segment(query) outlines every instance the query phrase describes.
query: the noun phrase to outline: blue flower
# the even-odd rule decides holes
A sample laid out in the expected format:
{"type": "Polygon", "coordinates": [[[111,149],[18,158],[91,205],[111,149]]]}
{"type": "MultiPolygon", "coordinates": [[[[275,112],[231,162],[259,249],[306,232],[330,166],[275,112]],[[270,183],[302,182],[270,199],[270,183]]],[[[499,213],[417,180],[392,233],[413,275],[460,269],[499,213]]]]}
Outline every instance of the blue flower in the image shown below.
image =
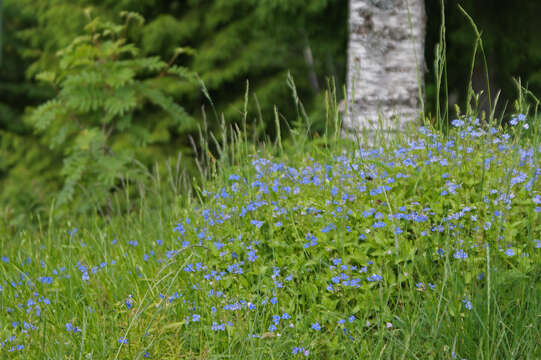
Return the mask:
{"type": "Polygon", "coordinates": [[[456,127],[460,127],[464,126],[464,122],[463,120],[455,119],[451,121],[452,126],[456,127]]]}
{"type": "Polygon", "coordinates": [[[220,330],[221,331],[225,331],[225,323],[219,324],[215,322],[214,321],[211,327],[211,330],[216,331],[220,330]]]}
{"type": "Polygon", "coordinates": [[[453,256],[456,259],[460,259],[464,260],[468,258],[468,255],[464,250],[460,249],[458,251],[457,250],[453,256]]]}
{"type": "Polygon", "coordinates": [[[254,220],[251,221],[251,224],[256,226],[259,229],[264,223],[264,221],[259,221],[254,219],[254,220]]]}
{"type": "Polygon", "coordinates": [[[464,306],[467,310],[471,310],[472,309],[472,305],[470,301],[466,299],[462,300],[463,304],[464,302],[464,306]]]}
{"type": "Polygon", "coordinates": [[[373,274],[371,275],[366,279],[370,282],[377,282],[382,280],[382,277],[381,276],[376,274],[373,274]]]}
{"type": "Polygon", "coordinates": [[[125,300],[125,304],[128,309],[131,309],[133,306],[133,302],[132,295],[129,295],[127,299],[125,300]]]}
{"type": "Polygon", "coordinates": [[[312,324],[311,328],[317,331],[320,331],[321,329],[321,327],[319,323],[317,322],[313,324],[312,324]]]}
{"type": "Polygon", "coordinates": [[[120,337],[118,340],[119,343],[122,344],[128,344],[128,339],[124,337],[120,337]]]}
{"type": "Polygon", "coordinates": [[[509,258],[510,257],[515,255],[515,251],[511,248],[508,248],[505,252],[505,256],[506,254],[509,258]]]}

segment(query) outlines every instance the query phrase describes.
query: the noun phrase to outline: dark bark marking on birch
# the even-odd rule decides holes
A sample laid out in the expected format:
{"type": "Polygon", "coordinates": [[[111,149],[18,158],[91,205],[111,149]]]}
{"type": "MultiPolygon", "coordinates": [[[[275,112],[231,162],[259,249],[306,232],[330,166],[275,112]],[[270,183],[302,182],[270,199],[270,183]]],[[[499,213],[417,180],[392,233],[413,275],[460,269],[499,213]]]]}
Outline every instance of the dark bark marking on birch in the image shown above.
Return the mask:
{"type": "Polygon", "coordinates": [[[371,13],[366,11],[367,10],[359,10],[359,16],[363,19],[363,23],[357,26],[355,30],[354,29],[355,33],[365,36],[370,34],[373,32],[374,26],[372,19],[372,15],[371,13]]]}
{"type": "Polygon", "coordinates": [[[381,10],[390,10],[395,6],[398,1],[396,0],[370,0],[371,3],[376,7],[381,10]]]}

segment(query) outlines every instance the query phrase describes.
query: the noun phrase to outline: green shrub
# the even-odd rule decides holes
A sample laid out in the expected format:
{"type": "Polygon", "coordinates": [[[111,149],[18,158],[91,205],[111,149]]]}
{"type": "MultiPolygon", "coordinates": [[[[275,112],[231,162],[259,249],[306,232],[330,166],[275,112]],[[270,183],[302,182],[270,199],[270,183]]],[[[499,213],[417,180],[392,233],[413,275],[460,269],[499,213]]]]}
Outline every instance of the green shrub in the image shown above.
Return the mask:
{"type": "MultiPolygon", "coordinates": [[[[158,79],[168,76],[191,79],[191,73],[186,69],[168,64],[156,57],[143,57],[136,46],[127,42],[125,36],[131,23],[142,25],[143,19],[139,14],[123,12],[124,24],[119,25],[96,18],[92,19],[85,28],[86,34],[75,38],[70,45],[58,53],[60,60],[58,71],[49,71],[38,74],[37,78],[50,83],[57,91],[57,96],[38,107],[28,116],[28,121],[42,136],[43,141],[51,148],[52,153],[64,159],[60,172],[62,185],[58,197],[58,205],[77,203],[76,208],[82,211],[102,206],[109,201],[111,191],[123,182],[131,182],[141,177],[141,167],[136,165],[136,159],[144,158],[145,152],[152,152],[152,147],[163,143],[168,144],[172,133],[182,133],[196,130],[196,121],[168,96],[159,85],[158,79]],[[144,109],[150,108],[160,116],[148,118],[142,116],[144,109]]],[[[186,50],[178,47],[174,57],[186,50]]]]}

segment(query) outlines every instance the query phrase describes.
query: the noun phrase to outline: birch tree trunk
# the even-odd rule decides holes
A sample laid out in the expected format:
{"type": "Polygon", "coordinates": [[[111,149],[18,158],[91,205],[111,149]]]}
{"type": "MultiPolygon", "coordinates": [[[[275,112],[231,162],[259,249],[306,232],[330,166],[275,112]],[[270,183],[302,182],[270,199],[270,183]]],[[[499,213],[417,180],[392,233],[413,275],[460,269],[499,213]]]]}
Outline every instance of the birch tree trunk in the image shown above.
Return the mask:
{"type": "Polygon", "coordinates": [[[424,46],[426,22],[424,0],[350,0],[348,62],[348,74],[347,85],[348,89],[347,112],[344,121],[344,132],[348,134],[364,132],[369,143],[373,144],[378,128],[386,138],[399,131],[403,131],[408,123],[419,118],[421,89],[424,79],[424,46]]]}

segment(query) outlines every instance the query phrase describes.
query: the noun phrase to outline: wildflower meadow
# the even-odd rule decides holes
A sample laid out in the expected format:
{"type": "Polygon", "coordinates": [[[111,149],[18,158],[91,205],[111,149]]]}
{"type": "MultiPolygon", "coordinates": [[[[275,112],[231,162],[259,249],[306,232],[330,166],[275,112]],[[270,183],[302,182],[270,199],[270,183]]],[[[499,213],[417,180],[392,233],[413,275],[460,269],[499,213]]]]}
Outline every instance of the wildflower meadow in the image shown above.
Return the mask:
{"type": "Polygon", "coordinates": [[[180,194],[177,201],[164,206],[152,206],[150,199],[134,203],[131,215],[105,221],[99,215],[64,224],[49,223],[46,230],[21,232],[14,238],[0,237],[0,357],[27,359],[278,359],[537,359],[541,357],[541,170],[538,120],[516,113],[507,126],[464,116],[454,120],[446,134],[427,125],[391,141],[368,147],[354,141],[305,141],[300,135],[283,144],[251,148],[240,139],[221,150],[235,155],[236,162],[216,164],[213,174],[190,194],[180,194]]]}

